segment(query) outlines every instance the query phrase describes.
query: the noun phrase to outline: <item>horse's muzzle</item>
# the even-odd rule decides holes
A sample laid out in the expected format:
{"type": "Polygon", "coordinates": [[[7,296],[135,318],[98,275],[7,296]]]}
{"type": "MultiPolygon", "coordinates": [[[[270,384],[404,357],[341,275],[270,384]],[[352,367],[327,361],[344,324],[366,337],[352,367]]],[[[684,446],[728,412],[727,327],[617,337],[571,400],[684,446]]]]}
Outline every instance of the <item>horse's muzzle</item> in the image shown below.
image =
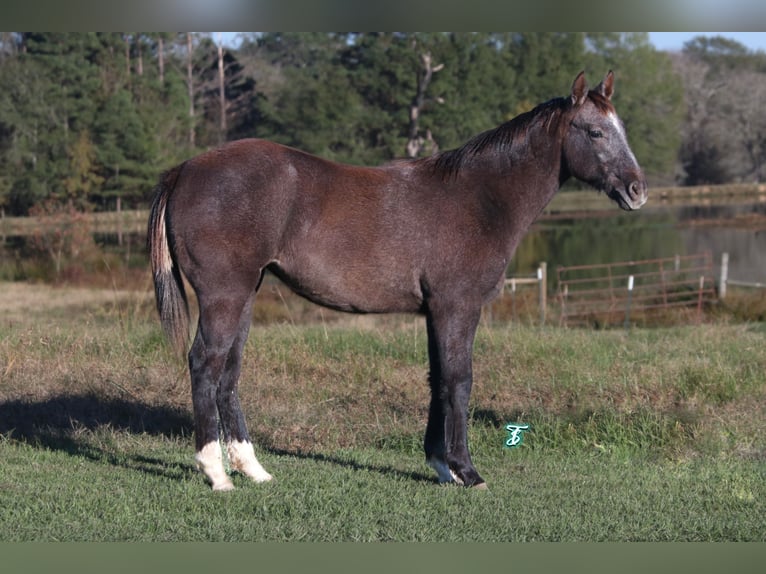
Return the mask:
{"type": "Polygon", "coordinates": [[[615,201],[623,210],[630,211],[640,209],[646,202],[648,198],[648,188],[644,179],[633,181],[623,189],[615,187],[608,193],[609,197],[615,201]]]}

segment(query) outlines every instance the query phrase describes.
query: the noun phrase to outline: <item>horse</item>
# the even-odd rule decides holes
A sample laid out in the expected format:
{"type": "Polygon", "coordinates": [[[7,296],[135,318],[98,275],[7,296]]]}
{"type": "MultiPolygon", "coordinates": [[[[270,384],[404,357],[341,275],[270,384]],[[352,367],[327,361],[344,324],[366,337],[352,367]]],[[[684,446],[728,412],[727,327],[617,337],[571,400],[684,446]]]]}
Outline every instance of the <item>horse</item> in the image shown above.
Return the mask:
{"type": "Polygon", "coordinates": [[[522,237],[564,182],[573,177],[603,192],[625,210],[638,210],[648,199],[647,185],[612,102],[614,76],[611,69],[597,86],[590,90],[583,71],[574,78],[569,96],[555,98],[474,137],[460,147],[425,158],[395,160],[374,168],[346,165],[262,139],[239,139],[187,160],[159,176],[149,218],[147,242],[160,321],[173,347],[188,354],[194,421],[196,464],[214,490],[225,491],[235,488],[223,465],[223,442],[231,469],[258,483],[273,479],[257,460],[240,405],[237,391],[243,351],[251,322],[252,305],[267,270],[297,294],[321,306],[352,313],[414,313],[425,317],[431,395],[424,440],[425,462],[435,470],[437,481],[484,489],[487,485],[472,463],[468,445],[468,408],[472,384],[472,349],[482,307],[502,290],[507,266],[522,237]],[[189,307],[183,276],[196,294],[199,314],[196,333],[190,347],[189,307]]]}

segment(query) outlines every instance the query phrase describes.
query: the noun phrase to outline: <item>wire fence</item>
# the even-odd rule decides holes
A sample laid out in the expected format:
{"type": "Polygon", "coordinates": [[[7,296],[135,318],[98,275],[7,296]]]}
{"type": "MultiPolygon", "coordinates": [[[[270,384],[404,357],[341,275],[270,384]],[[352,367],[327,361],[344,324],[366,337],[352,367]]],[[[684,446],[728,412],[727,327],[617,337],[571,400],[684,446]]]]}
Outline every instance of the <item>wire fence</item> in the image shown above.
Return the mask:
{"type": "Polygon", "coordinates": [[[582,324],[612,324],[622,321],[626,326],[630,325],[631,313],[664,312],[679,307],[696,308],[698,321],[704,305],[718,299],[713,273],[713,261],[710,253],[698,254],[647,260],[563,267],[557,267],[557,289],[556,298],[560,308],[559,323],[564,326],[582,324]]]}
{"type": "Polygon", "coordinates": [[[748,282],[729,277],[729,253],[722,253],[717,281],[714,275],[713,257],[709,251],[697,254],[614,263],[557,267],[555,276],[549,281],[546,261],[541,263],[535,273],[507,278],[501,295],[488,309],[489,320],[521,321],[530,324],[549,324],[557,321],[560,326],[601,325],[623,325],[629,328],[632,319],[664,318],[668,320],[658,323],[687,321],[692,317],[700,322],[705,307],[726,299],[728,287],[755,289],[766,289],[766,282],[748,282]],[[668,312],[676,308],[684,309],[684,313],[672,315],[668,312]],[[555,295],[549,298],[547,290],[552,282],[555,295]]]}

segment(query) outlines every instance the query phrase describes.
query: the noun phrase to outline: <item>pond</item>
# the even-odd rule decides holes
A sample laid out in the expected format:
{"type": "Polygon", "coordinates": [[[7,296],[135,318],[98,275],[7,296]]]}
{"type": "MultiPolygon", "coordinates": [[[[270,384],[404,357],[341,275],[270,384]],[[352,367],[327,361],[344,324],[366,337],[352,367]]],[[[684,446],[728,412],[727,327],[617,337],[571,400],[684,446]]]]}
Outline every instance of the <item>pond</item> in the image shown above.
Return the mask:
{"type": "Polygon", "coordinates": [[[715,266],[715,278],[719,276],[721,257],[724,252],[729,253],[729,278],[741,281],[766,283],[766,201],[748,201],[728,202],[724,201],[685,205],[649,204],[638,212],[625,212],[606,204],[604,210],[581,213],[550,210],[541,216],[521,243],[509,268],[509,275],[522,275],[533,274],[541,261],[547,262],[549,271],[553,272],[557,267],[653,259],[710,252],[715,266]]]}
{"type": "MultiPolygon", "coordinates": [[[[636,212],[623,212],[603,197],[588,191],[581,197],[575,193],[565,193],[566,209],[559,208],[556,199],[534,225],[519,246],[508,270],[509,276],[533,275],[542,260],[548,263],[549,277],[554,278],[556,267],[652,259],[711,252],[717,279],[722,253],[729,253],[729,278],[741,281],[766,283],[766,198],[763,194],[718,200],[701,198],[691,199],[682,204],[664,202],[659,198],[651,198],[647,206],[636,212]]],[[[120,235],[101,228],[94,236],[95,243],[100,247],[99,262],[109,255],[109,265],[122,261],[131,268],[148,267],[144,245],[143,219],[140,226],[120,235]]],[[[4,279],[25,278],[16,271],[22,261],[36,252],[30,248],[29,237],[8,234],[0,244],[0,269],[4,279]]]]}

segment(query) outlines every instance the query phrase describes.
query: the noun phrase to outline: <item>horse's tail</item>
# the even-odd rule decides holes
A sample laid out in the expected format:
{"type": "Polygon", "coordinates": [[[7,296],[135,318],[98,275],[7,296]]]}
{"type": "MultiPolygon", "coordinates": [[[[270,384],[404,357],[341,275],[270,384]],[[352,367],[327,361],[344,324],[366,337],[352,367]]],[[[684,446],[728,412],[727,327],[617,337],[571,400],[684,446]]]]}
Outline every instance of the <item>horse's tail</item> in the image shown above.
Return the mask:
{"type": "Polygon", "coordinates": [[[189,313],[188,302],[180,270],[177,263],[166,210],[168,200],[175,186],[183,164],[163,173],[154,191],[155,193],[150,213],[147,236],[147,248],[151,263],[157,308],[163,329],[174,349],[180,354],[185,353],[189,343],[189,313]]]}

